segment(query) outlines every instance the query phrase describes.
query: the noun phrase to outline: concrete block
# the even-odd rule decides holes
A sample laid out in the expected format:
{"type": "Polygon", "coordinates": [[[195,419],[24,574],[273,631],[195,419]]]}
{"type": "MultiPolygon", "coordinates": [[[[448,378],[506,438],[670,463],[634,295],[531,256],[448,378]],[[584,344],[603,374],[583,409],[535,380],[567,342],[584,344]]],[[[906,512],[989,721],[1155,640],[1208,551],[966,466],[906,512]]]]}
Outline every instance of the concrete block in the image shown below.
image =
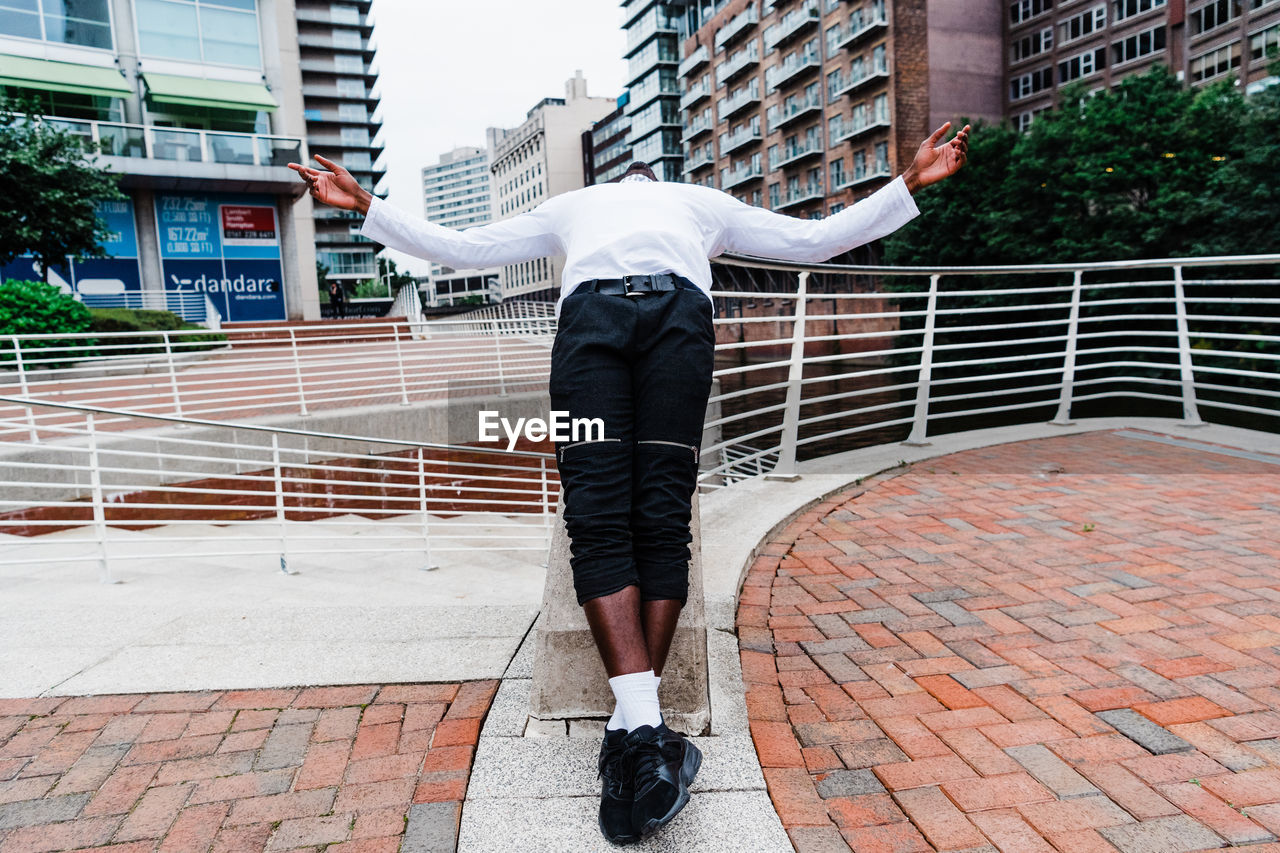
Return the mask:
{"type": "MultiPolygon", "coordinates": [[[[569,560],[570,554],[561,501],[557,511],[544,592],[542,615],[537,628],[530,713],[541,719],[599,718],[612,715],[614,698],[582,608],[577,603],[569,560]]],[[[707,632],[703,590],[698,494],[693,495],[691,528],[692,534],[688,600],[681,613],[659,689],[665,722],[673,728],[696,736],[708,730],[710,722],[710,699],[707,659],[707,632]]]]}

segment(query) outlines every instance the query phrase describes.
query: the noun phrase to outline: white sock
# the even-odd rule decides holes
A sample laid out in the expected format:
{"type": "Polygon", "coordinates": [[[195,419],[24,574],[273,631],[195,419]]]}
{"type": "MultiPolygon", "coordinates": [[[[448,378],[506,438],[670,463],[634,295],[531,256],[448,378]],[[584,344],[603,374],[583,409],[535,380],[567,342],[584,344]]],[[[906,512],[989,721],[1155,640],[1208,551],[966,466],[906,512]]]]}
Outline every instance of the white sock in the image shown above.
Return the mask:
{"type": "MultiPolygon", "coordinates": [[[[661,677],[655,674],[653,678],[655,692],[659,690],[660,686],[661,677]]],[[[660,699],[659,701],[659,712],[660,718],[664,724],[665,720],[661,715],[660,699]]]]}
{"type": "Polygon", "coordinates": [[[606,728],[625,728],[630,732],[644,725],[657,726],[662,722],[657,692],[657,679],[652,670],[639,673],[630,673],[610,678],[609,683],[617,702],[613,718],[606,724],[606,728]],[[623,725],[614,725],[615,720],[623,725]]]}

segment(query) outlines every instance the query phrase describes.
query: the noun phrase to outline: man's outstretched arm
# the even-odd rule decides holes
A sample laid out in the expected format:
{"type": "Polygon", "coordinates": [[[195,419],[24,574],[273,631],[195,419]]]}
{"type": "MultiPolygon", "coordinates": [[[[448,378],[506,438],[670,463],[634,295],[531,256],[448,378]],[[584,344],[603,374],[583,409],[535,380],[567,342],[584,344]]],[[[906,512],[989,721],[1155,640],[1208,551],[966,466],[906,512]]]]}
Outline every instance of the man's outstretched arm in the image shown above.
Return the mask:
{"type": "Polygon", "coordinates": [[[319,170],[295,163],[288,164],[308,185],[310,195],[321,203],[361,213],[366,217],[359,233],[372,240],[411,255],[461,269],[470,269],[514,263],[562,253],[562,247],[552,230],[549,218],[541,208],[501,221],[461,231],[445,228],[402,211],[376,197],[360,186],[346,169],[316,154],[315,158],[327,171],[319,170]]]}
{"type": "Polygon", "coordinates": [[[967,157],[968,124],[951,141],[938,145],[952,124],[947,122],[922,143],[913,162],[903,174],[873,194],[840,212],[819,220],[804,220],[751,206],[725,195],[724,230],[720,251],[728,251],[775,259],[817,263],[890,234],[920,213],[911,195],[923,187],[949,177],[962,167],[967,157]]]}

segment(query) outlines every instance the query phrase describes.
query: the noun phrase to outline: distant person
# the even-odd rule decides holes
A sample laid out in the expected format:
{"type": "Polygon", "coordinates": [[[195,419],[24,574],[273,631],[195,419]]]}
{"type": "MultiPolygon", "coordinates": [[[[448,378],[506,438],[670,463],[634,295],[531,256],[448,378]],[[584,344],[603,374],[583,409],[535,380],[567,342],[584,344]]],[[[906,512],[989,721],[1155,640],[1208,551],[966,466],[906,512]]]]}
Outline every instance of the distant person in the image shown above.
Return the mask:
{"type": "Polygon", "coordinates": [[[334,318],[341,318],[345,317],[345,300],[346,296],[344,287],[340,283],[335,280],[331,280],[328,284],[329,299],[332,307],[334,318]]]}
{"type": "Polygon", "coordinates": [[[955,173],[966,162],[969,125],[943,144],[949,121],[924,142],[904,174],[853,206],[821,220],[801,220],[745,204],[728,194],[705,186],[659,181],[647,163],[633,162],[618,182],[586,187],[551,198],[529,212],[459,233],[401,211],[365,191],[345,169],[317,155],[326,172],[291,162],[317,201],[366,215],[360,234],[396,250],[461,269],[494,267],[549,256],[566,256],[549,380],[552,408],[574,418],[602,418],[605,440],[556,444],[576,596],[585,613],[618,703],[602,742],[599,764],[603,785],[599,816],[601,832],[614,844],[643,839],[671,820],[689,800],[688,787],[702,760],[697,746],[662,722],[657,688],[688,587],[691,502],[696,483],[704,418],[711,385],[715,339],[709,258],[730,251],[783,260],[817,262],[889,234],[919,214],[912,193],[955,173]]]}

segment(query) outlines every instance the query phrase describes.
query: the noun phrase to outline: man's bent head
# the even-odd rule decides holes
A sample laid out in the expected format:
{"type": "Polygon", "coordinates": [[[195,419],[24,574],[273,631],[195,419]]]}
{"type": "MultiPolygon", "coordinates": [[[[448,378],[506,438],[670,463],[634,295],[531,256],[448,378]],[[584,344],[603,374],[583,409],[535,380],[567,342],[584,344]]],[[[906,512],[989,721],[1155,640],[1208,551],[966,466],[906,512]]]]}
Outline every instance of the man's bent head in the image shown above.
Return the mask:
{"type": "Polygon", "coordinates": [[[658,179],[647,162],[641,161],[634,161],[629,165],[627,169],[615,182],[621,182],[630,179],[638,179],[638,177],[642,177],[652,181],[658,181],[658,179]]]}

